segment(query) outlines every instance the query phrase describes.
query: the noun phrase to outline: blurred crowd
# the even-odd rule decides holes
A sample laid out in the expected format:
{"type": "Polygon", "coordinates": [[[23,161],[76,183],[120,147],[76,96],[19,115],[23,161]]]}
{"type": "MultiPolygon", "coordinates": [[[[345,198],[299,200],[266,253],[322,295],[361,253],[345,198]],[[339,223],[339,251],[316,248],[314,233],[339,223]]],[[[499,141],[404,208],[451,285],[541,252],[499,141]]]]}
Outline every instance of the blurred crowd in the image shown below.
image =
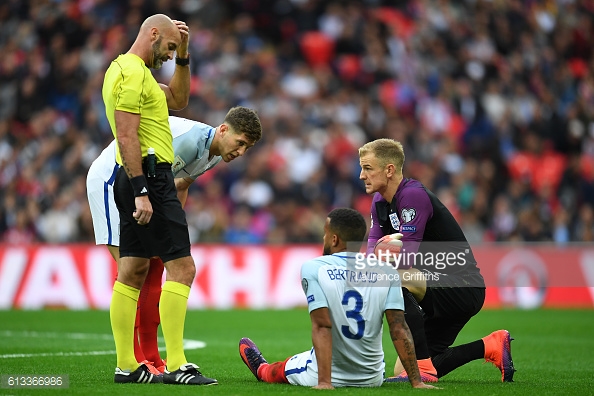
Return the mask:
{"type": "MultiPolygon", "coordinates": [[[[402,141],[406,156],[404,176],[418,179],[436,193],[459,221],[470,242],[509,241],[594,241],[594,3],[590,0],[460,0],[360,1],[268,0],[2,0],[0,10],[0,241],[9,244],[40,242],[57,243],[94,241],[84,179],[91,163],[112,139],[100,94],[104,73],[110,61],[130,47],[144,18],[159,12],[189,24],[192,81],[190,105],[174,114],[218,126],[231,106],[242,105],[258,110],[263,126],[263,139],[242,158],[216,167],[192,185],[186,207],[192,242],[259,243],[320,243],[325,216],[332,207],[351,206],[368,216],[372,197],[366,195],[359,177],[357,147],[381,136],[402,141]]],[[[174,61],[154,73],[158,81],[167,82],[174,71],[174,61]]]]}

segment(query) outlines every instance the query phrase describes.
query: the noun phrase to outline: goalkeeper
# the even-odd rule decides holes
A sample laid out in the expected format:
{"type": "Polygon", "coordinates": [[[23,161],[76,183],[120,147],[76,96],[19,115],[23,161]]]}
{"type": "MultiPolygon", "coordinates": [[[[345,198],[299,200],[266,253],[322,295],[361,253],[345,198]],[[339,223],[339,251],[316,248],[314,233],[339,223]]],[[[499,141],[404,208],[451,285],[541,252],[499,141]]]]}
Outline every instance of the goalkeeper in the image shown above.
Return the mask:
{"type": "MultiPolygon", "coordinates": [[[[361,172],[360,177],[368,194],[374,194],[371,207],[371,227],[368,238],[367,253],[375,253],[376,245],[387,246],[386,240],[402,239],[402,249],[397,257],[402,280],[406,319],[414,339],[416,355],[422,378],[426,382],[435,382],[453,370],[473,360],[483,358],[497,366],[501,372],[502,381],[511,383],[515,371],[511,357],[510,336],[508,330],[500,330],[468,344],[451,347],[460,331],[470,319],[481,310],[485,297],[485,284],[470,247],[459,225],[449,211],[434,194],[418,181],[403,177],[402,170],[405,157],[401,143],[391,139],[377,139],[359,148],[361,172]]],[[[407,372],[398,359],[393,378],[387,378],[388,382],[403,382],[408,380],[407,372]]]]}

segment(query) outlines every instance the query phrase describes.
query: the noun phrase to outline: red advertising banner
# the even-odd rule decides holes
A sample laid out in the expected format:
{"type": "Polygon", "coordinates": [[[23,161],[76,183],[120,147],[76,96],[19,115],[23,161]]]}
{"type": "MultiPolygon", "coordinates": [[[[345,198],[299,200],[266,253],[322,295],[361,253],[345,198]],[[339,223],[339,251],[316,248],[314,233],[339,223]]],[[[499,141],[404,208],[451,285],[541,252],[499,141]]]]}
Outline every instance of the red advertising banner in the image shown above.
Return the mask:
{"type": "Polygon", "coordinates": [[[496,307],[503,306],[514,306],[526,308],[547,307],[594,307],[594,245],[577,245],[562,247],[535,245],[523,246],[496,245],[473,247],[473,251],[487,286],[486,306],[496,307]]]}
{"type": "MultiPolygon", "coordinates": [[[[36,245],[28,246],[0,245],[0,309],[37,309],[47,307],[64,307],[70,309],[107,309],[110,303],[112,286],[116,275],[116,265],[105,247],[90,245],[36,245]]],[[[288,308],[305,305],[299,274],[302,263],[321,254],[321,246],[303,245],[275,246],[246,245],[242,246],[215,245],[193,246],[192,252],[197,268],[196,277],[189,299],[189,308],[288,308]]],[[[486,307],[516,306],[524,308],[549,307],[594,307],[594,247],[584,246],[556,247],[495,245],[472,247],[487,285],[486,307]]]]}

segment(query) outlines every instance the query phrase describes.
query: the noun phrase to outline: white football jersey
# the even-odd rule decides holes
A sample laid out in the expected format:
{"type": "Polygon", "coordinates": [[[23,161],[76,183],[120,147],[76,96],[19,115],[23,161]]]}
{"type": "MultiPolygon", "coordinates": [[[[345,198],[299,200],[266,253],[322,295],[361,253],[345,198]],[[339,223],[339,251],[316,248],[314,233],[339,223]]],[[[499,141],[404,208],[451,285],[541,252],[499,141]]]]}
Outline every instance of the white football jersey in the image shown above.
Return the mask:
{"type": "Polygon", "coordinates": [[[216,128],[203,123],[178,117],[170,116],[169,122],[173,137],[174,159],[172,166],[172,170],[175,177],[187,177],[194,180],[205,172],[212,168],[222,160],[222,156],[213,156],[209,158],[209,150],[215,135],[216,128]]]}
{"type": "MultiPolygon", "coordinates": [[[[119,246],[119,213],[116,206],[114,197],[113,186],[119,166],[116,162],[116,141],[114,140],[104,149],[100,155],[91,165],[87,175],[87,194],[92,217],[96,243],[119,246]]],[[[172,133],[175,161],[172,165],[173,176],[195,179],[202,174],[215,166],[222,160],[222,156],[213,156],[209,159],[209,151],[215,135],[216,128],[199,122],[177,117],[169,116],[169,122],[172,133]]]]}
{"type": "Polygon", "coordinates": [[[307,298],[309,312],[324,307],[329,308],[332,324],[332,382],[338,386],[361,386],[378,382],[378,376],[384,376],[384,355],[382,346],[383,312],[388,309],[405,310],[400,281],[396,271],[391,271],[393,277],[387,281],[385,271],[376,271],[372,266],[358,271],[352,264],[357,253],[343,252],[319,257],[305,263],[301,268],[302,285],[307,298]],[[380,275],[384,281],[376,282],[380,275]]]}
{"type": "MultiPolygon", "coordinates": [[[[222,156],[213,156],[209,158],[209,150],[215,135],[215,128],[209,125],[196,121],[178,117],[170,116],[169,121],[173,139],[174,157],[174,162],[172,165],[172,170],[175,177],[187,177],[194,180],[205,172],[212,168],[222,160],[222,156]]],[[[107,146],[95,161],[100,164],[101,172],[105,181],[110,179],[116,160],[116,141],[114,140],[107,146]]]]}

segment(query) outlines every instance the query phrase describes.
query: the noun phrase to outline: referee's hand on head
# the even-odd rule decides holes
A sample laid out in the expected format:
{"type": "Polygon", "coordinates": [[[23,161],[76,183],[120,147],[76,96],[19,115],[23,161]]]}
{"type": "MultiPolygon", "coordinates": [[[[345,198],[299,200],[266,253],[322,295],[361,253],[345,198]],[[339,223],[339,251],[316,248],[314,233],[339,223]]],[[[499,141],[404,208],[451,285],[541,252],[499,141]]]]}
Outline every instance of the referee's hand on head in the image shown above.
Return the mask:
{"type": "Polygon", "coordinates": [[[135,210],[133,216],[137,221],[138,225],[145,225],[149,223],[152,216],[153,212],[152,206],[148,197],[149,196],[139,196],[135,198],[135,210]]]}

